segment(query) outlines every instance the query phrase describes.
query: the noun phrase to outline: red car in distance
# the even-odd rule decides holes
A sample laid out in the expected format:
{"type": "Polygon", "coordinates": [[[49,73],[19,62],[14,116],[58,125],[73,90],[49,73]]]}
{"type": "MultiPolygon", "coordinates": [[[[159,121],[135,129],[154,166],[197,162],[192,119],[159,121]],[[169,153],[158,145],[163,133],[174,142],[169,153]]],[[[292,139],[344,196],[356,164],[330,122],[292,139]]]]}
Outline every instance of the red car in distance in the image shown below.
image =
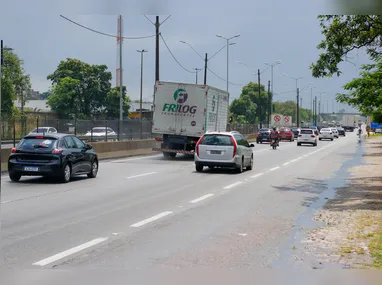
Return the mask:
{"type": "Polygon", "coordinates": [[[294,134],[291,129],[287,128],[281,128],[279,131],[280,135],[280,139],[283,140],[287,140],[293,142],[294,140],[294,134]]]}

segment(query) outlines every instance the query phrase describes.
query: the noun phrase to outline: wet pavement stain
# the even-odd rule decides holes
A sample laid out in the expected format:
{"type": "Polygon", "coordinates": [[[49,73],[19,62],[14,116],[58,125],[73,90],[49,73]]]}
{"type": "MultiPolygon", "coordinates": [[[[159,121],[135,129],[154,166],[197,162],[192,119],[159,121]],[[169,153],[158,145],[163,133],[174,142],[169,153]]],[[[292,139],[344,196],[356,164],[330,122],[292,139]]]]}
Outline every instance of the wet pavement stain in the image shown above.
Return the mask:
{"type": "Polygon", "coordinates": [[[295,220],[294,229],[291,234],[289,240],[279,252],[279,258],[272,263],[272,268],[282,269],[291,268],[330,269],[347,269],[347,265],[333,264],[324,264],[316,262],[313,257],[305,256],[303,248],[297,248],[304,246],[302,242],[304,238],[306,238],[308,231],[325,226],[325,224],[313,220],[318,211],[322,209],[329,199],[335,198],[337,189],[344,187],[349,183],[347,181],[350,177],[350,169],[356,166],[362,165],[362,158],[364,154],[363,143],[358,143],[355,152],[352,157],[344,162],[341,166],[339,170],[335,172],[331,179],[322,181],[314,187],[318,188],[325,185],[326,189],[320,192],[318,196],[305,205],[309,205],[306,211],[295,220]]]}

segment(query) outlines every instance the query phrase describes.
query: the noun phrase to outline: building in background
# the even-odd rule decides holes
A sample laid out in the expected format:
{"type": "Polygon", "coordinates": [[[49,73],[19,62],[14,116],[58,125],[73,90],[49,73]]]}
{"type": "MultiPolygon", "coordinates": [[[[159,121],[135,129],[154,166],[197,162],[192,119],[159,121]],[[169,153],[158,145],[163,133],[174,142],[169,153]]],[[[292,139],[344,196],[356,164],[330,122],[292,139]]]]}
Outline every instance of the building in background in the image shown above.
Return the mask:
{"type": "MultiPolygon", "coordinates": [[[[129,103],[130,107],[129,112],[129,116],[127,116],[131,119],[139,119],[140,113],[140,104],[139,100],[137,100],[129,103]]],[[[152,119],[153,115],[153,103],[151,102],[142,102],[142,115],[143,119],[152,119]]]]}

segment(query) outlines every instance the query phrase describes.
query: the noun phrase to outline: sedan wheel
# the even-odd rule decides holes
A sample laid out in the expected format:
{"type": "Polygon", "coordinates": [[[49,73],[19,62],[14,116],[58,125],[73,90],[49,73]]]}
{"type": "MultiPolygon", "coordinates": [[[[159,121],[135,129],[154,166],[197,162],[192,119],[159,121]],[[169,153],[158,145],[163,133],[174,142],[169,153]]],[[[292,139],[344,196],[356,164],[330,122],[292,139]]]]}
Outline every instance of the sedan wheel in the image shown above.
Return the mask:
{"type": "Polygon", "coordinates": [[[87,175],[89,179],[90,178],[95,178],[97,176],[98,172],[98,163],[97,161],[93,161],[92,166],[91,173],[90,173],[87,175]]]}
{"type": "Polygon", "coordinates": [[[253,156],[251,156],[250,162],[249,166],[246,167],[247,170],[252,170],[253,168],[253,156]]]}

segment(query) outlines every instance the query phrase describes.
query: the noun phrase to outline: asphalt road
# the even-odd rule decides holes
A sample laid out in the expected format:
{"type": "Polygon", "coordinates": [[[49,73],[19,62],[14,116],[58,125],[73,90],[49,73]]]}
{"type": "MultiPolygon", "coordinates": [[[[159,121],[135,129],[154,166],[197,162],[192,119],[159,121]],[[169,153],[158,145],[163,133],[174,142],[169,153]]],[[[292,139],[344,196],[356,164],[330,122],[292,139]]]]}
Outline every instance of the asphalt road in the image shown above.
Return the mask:
{"type": "Polygon", "coordinates": [[[268,144],[258,144],[254,149],[255,158],[253,170],[238,174],[225,170],[206,170],[202,173],[196,173],[192,159],[181,156],[169,161],[158,155],[101,162],[97,179],[76,178],[69,184],[57,184],[38,178],[22,178],[21,183],[11,183],[7,176],[2,177],[1,218],[2,265],[11,268],[77,268],[133,269],[203,267],[232,268],[271,267],[281,258],[280,253],[288,244],[297,219],[304,215],[310,205],[325,189],[317,186],[317,182],[331,176],[343,163],[354,155],[357,144],[356,133],[351,133],[334,141],[320,141],[318,147],[306,146],[297,147],[296,143],[283,142],[278,150],[272,150],[268,144]]]}

